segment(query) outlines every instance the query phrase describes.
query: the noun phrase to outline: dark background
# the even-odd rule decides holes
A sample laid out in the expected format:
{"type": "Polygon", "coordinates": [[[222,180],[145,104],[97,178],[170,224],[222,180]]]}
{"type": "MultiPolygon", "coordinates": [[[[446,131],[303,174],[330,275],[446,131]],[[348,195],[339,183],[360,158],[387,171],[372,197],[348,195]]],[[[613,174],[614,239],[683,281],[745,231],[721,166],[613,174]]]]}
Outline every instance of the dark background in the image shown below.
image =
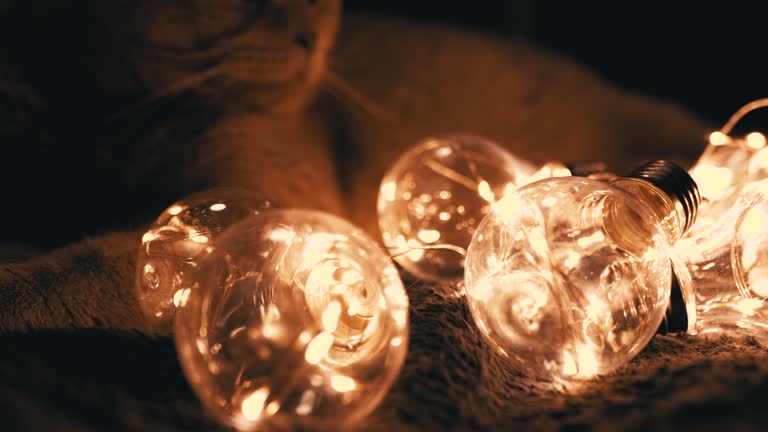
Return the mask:
{"type": "MultiPolygon", "coordinates": [[[[639,2],[591,2],[556,0],[480,0],[461,2],[449,2],[437,0],[348,0],[345,5],[346,10],[374,12],[453,24],[472,29],[527,37],[540,46],[562,53],[589,67],[605,78],[625,88],[678,103],[718,126],[722,125],[735,110],[751,100],[768,96],[768,59],[765,46],[768,39],[768,20],[761,2],[684,2],[651,0],[639,2]]],[[[768,127],[768,110],[749,116],[740,127],[768,127]]]]}

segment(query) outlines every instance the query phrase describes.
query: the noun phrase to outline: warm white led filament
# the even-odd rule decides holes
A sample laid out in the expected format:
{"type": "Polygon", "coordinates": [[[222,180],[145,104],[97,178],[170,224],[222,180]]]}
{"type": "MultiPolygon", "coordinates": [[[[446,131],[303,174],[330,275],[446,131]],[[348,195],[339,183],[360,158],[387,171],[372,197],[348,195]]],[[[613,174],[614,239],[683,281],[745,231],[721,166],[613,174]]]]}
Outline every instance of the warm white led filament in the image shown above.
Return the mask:
{"type": "Polygon", "coordinates": [[[636,355],[657,331],[669,300],[671,281],[669,246],[692,222],[697,202],[695,185],[682,168],[662,161],[643,167],[634,177],[617,179],[609,183],[576,177],[546,179],[525,186],[501,199],[479,226],[469,246],[465,278],[467,297],[475,322],[492,344],[518,368],[532,375],[548,379],[587,378],[612,371],[636,355]]]}
{"type": "Polygon", "coordinates": [[[344,429],[372,411],[388,391],[404,362],[408,338],[408,299],[395,267],[385,252],[359,229],[336,217],[316,211],[276,209],[245,220],[229,228],[215,241],[215,250],[200,261],[196,289],[192,290],[184,306],[177,313],[175,336],[182,366],[194,389],[206,406],[222,421],[241,430],[323,428],[344,429]]]}
{"type": "Polygon", "coordinates": [[[551,163],[539,167],[515,157],[492,141],[475,135],[455,134],[428,138],[407,151],[386,174],[381,183],[378,201],[379,224],[384,243],[396,261],[412,275],[421,279],[442,281],[460,279],[464,270],[464,257],[474,230],[496,201],[521,185],[546,177],[571,175],[570,171],[563,164],[551,163]]]}
{"type": "Polygon", "coordinates": [[[709,142],[696,162],[689,170],[691,176],[698,184],[702,199],[702,204],[697,224],[688,232],[688,236],[694,236],[705,230],[731,208],[742,193],[744,186],[752,182],[768,178],[768,149],[765,135],[759,132],[752,132],[742,136],[732,136],[731,132],[734,126],[746,115],[755,110],[768,106],[768,99],[761,99],[749,103],[737,111],[719,131],[712,132],[709,137],[709,142]]]}

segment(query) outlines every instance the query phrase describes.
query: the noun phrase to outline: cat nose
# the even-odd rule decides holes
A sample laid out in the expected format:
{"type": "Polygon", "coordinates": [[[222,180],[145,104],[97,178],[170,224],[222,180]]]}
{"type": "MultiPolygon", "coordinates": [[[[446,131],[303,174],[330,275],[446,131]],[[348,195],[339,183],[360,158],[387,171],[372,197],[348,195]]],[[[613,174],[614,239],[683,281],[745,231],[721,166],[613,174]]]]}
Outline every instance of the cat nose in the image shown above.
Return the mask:
{"type": "Polygon", "coordinates": [[[294,39],[295,43],[308,51],[312,51],[315,47],[317,37],[316,33],[312,32],[302,32],[297,35],[294,39]]]}

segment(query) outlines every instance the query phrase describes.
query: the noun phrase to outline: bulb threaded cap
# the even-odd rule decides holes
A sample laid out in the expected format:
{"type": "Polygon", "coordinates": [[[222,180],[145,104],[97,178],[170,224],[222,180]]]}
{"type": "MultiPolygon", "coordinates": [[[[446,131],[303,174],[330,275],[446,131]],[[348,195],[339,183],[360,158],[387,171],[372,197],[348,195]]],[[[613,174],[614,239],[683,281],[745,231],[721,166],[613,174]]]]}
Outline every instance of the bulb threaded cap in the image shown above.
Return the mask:
{"type": "Polygon", "coordinates": [[[635,169],[625,177],[640,179],[647,181],[663,191],[680,211],[683,221],[681,234],[688,230],[696,220],[701,199],[697,184],[695,182],[685,169],[670,161],[664,160],[656,160],[647,163],[635,169]]]}

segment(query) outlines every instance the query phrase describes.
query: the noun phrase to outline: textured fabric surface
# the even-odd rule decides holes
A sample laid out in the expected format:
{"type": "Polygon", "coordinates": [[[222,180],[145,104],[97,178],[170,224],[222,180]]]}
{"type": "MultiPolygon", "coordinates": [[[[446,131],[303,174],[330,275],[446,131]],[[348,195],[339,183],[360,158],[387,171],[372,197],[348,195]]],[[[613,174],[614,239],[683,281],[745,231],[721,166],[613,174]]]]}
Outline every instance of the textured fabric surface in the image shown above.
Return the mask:
{"type": "MultiPolygon", "coordinates": [[[[491,350],[471,321],[465,299],[455,293],[454,287],[417,283],[408,287],[411,300],[411,335],[409,353],[401,375],[379,408],[359,428],[366,431],[415,430],[764,430],[768,415],[763,402],[768,396],[768,358],[764,349],[750,339],[677,335],[657,336],[639,356],[612,375],[568,388],[557,388],[522,378],[491,350]]],[[[5,430],[76,431],[226,430],[205,412],[184,378],[177,361],[172,340],[98,330],[0,335],[0,414],[5,430]]]]}

